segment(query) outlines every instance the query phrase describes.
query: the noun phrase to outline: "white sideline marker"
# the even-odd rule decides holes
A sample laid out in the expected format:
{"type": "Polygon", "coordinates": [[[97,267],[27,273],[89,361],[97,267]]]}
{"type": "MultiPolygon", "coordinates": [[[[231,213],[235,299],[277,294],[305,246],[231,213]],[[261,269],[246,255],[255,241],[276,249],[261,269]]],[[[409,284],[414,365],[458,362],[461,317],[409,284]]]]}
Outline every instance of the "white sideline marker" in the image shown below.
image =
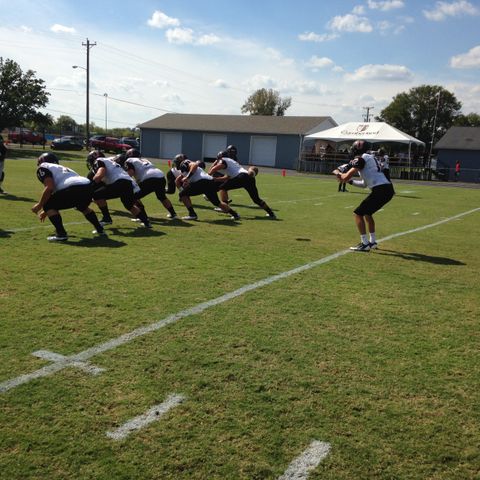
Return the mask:
{"type": "MultiPolygon", "coordinates": [[[[175,323],[183,318],[198,314],[210,308],[241,296],[244,294],[275,282],[306,271],[331,261],[352,252],[349,248],[320,259],[272,276],[251,284],[246,285],[223,295],[168,316],[163,319],[151,324],[134,330],[83,351],[77,354],[63,357],[61,362],[57,359],[51,364],[32,372],[18,376],[0,383],[0,394],[36,379],[46,377],[58,372],[70,366],[78,366],[80,362],[84,362],[96,355],[113,349],[130,342],[139,337],[149,334],[169,325],[175,323]]],[[[480,211],[480,207],[443,219],[433,223],[402,232],[395,233],[377,240],[378,244],[389,240],[435,227],[446,223],[450,221],[459,219],[467,215],[480,211]]]]}
{"type": "Polygon", "coordinates": [[[317,441],[312,441],[309,447],[298,457],[293,460],[283,475],[279,476],[277,480],[303,480],[307,479],[310,472],[317,467],[324,458],[329,454],[331,447],[329,443],[317,441]]]}
{"type": "Polygon", "coordinates": [[[168,396],[166,400],[162,403],[154,406],[145,413],[130,420],[115,430],[106,432],[106,436],[117,441],[124,439],[133,432],[138,430],[158,420],[171,409],[177,406],[185,400],[184,396],[176,394],[173,394],[168,396]]]}

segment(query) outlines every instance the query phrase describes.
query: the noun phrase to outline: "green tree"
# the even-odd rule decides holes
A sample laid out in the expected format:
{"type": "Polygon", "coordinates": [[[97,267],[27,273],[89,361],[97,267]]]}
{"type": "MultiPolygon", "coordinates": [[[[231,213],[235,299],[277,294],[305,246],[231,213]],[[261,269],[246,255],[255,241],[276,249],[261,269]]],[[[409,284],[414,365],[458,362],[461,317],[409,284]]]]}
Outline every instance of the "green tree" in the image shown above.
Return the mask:
{"type": "Polygon", "coordinates": [[[277,91],[263,88],[256,91],[250,96],[241,108],[241,113],[249,113],[252,115],[283,116],[284,116],[285,112],[291,105],[291,98],[289,97],[282,99],[277,91]]]}
{"type": "Polygon", "coordinates": [[[22,126],[26,122],[34,120],[38,114],[38,109],[47,105],[49,93],[45,91],[44,81],[35,77],[35,71],[29,70],[24,73],[20,67],[15,61],[8,59],[3,60],[0,56],[0,131],[8,127],[22,126]]]}
{"type": "Polygon", "coordinates": [[[76,121],[71,117],[67,115],[60,115],[57,119],[54,126],[56,132],[59,133],[72,133],[76,131],[77,125],[76,121]]]}
{"type": "Polygon", "coordinates": [[[475,113],[470,113],[466,115],[460,115],[455,119],[454,124],[456,126],[477,127],[480,127],[480,115],[475,113]]]}
{"type": "Polygon", "coordinates": [[[419,139],[428,145],[432,140],[432,135],[437,140],[453,125],[460,112],[461,104],[452,93],[440,86],[423,85],[412,89],[407,92],[396,95],[393,100],[379,115],[376,120],[385,122],[419,139]]]}
{"type": "Polygon", "coordinates": [[[45,114],[38,112],[34,115],[32,120],[26,124],[27,127],[34,131],[42,132],[48,129],[53,126],[55,122],[53,117],[49,114],[45,114]]]}

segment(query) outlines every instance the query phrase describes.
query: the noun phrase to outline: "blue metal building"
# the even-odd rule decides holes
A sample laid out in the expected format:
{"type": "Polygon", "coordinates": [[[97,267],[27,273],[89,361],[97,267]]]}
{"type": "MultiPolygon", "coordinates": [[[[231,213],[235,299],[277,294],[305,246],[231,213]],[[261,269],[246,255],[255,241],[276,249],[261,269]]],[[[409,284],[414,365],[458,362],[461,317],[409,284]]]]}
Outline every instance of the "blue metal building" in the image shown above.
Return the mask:
{"type": "Polygon", "coordinates": [[[301,152],[303,140],[306,135],[324,130],[338,125],[331,117],[269,116],[221,115],[183,114],[172,114],[168,113],[137,126],[141,129],[141,147],[143,156],[164,159],[172,159],[177,153],[185,153],[190,159],[212,161],[218,152],[233,144],[237,147],[240,163],[289,169],[295,169],[301,152]]]}
{"type": "Polygon", "coordinates": [[[437,170],[444,172],[446,180],[456,180],[466,182],[480,182],[480,127],[461,127],[457,126],[450,128],[440,140],[435,144],[434,149],[437,153],[437,170]],[[460,173],[458,177],[455,176],[455,165],[458,160],[460,163],[460,173]]]}

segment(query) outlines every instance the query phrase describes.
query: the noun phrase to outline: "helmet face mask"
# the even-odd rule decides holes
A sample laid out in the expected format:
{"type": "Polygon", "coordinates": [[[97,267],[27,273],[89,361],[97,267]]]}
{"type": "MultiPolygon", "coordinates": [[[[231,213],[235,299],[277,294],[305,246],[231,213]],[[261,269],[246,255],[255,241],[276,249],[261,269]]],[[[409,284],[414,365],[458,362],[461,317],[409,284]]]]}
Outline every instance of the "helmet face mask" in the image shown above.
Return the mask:
{"type": "Polygon", "coordinates": [[[174,166],[178,169],[183,161],[188,158],[185,154],[177,154],[174,159],[173,162],[174,166]]]}
{"type": "Polygon", "coordinates": [[[140,151],[134,148],[130,148],[132,149],[127,150],[125,154],[127,159],[130,158],[140,158],[141,156],[141,155],[140,151]]]}
{"type": "Polygon", "coordinates": [[[372,148],[369,142],[364,140],[356,140],[352,145],[351,149],[351,153],[355,156],[364,154],[365,153],[372,148]]]}
{"type": "Polygon", "coordinates": [[[237,155],[237,148],[233,145],[229,145],[226,149],[225,153],[227,154],[226,156],[233,159],[236,159],[237,155]]]}
{"type": "Polygon", "coordinates": [[[57,156],[52,152],[45,152],[38,157],[37,161],[37,165],[39,165],[42,163],[48,163],[59,164],[59,161],[57,156]]]}
{"type": "Polygon", "coordinates": [[[95,150],[91,152],[90,152],[87,157],[87,168],[91,169],[92,168],[95,161],[99,158],[104,158],[105,156],[103,152],[99,150],[95,150]]]}

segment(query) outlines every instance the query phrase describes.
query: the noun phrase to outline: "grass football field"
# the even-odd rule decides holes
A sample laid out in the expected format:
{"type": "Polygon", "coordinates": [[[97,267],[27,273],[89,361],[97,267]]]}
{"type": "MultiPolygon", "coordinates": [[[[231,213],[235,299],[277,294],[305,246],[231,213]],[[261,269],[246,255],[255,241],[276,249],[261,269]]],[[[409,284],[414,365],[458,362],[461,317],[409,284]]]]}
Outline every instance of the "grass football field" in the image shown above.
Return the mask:
{"type": "MultiPolygon", "coordinates": [[[[8,480],[122,479],[382,479],[463,480],[480,478],[480,368],[479,287],[480,189],[396,182],[396,197],[376,215],[379,250],[366,253],[347,252],[348,247],[359,242],[351,212],[368,192],[350,187],[348,193],[338,193],[335,178],[261,172],[257,178],[260,194],[274,210],[279,220],[267,219],[242,190],[231,192],[234,207],[243,219],[238,223],[215,211],[201,196],[193,199],[200,221],[166,220],[166,211],[153,195],[144,200],[155,227],[149,231],[132,222],[117,199],[110,202],[114,224],[108,227],[109,238],[94,238],[82,214],[72,210],[62,213],[70,238],[65,244],[50,244],[45,238],[54,231],[29,211],[43,190],[36,177],[36,152],[21,151],[6,160],[5,196],[0,196],[0,478],[8,480]]],[[[86,175],[85,163],[77,153],[61,155],[75,171],[86,175]]],[[[187,214],[175,195],[170,197],[180,215],[187,214]]]]}

